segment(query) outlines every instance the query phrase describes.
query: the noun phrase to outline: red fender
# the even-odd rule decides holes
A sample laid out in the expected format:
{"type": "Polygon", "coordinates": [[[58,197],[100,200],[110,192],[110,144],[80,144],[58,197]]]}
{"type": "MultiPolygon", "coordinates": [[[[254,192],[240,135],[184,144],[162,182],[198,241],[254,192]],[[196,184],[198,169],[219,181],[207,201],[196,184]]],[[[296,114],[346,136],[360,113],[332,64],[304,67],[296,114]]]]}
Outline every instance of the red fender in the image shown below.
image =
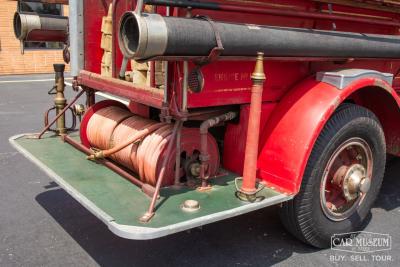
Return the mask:
{"type": "Polygon", "coordinates": [[[340,104],[353,93],[363,88],[372,86],[390,93],[400,107],[399,98],[391,86],[383,80],[375,78],[365,78],[357,80],[345,88],[341,90],[329,84],[317,81],[313,78],[308,78],[291,90],[289,94],[284,97],[274,111],[266,125],[260,139],[261,149],[258,161],[258,176],[268,184],[284,192],[292,194],[298,192],[300,187],[302,177],[309,157],[315,142],[327,121],[340,104]]]}

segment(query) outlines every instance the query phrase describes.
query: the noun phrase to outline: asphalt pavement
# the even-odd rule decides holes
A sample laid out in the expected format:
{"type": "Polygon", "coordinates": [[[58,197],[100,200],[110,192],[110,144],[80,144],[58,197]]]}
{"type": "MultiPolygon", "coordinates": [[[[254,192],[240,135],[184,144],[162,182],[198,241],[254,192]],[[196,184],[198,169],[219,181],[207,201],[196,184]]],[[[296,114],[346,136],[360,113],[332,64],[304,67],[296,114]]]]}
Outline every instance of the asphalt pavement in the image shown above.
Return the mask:
{"type": "MultiPolygon", "coordinates": [[[[192,266],[367,266],[400,266],[400,159],[392,159],[388,164],[383,186],[380,196],[369,217],[365,231],[390,235],[391,239],[391,248],[384,251],[359,254],[328,249],[324,250],[315,249],[300,242],[286,232],[279,220],[276,207],[271,207],[234,218],[158,239],[146,241],[136,241],[119,238],[109,231],[105,225],[90,213],[56,184],[42,171],[11,147],[8,140],[10,136],[22,133],[39,132],[43,124],[43,113],[52,104],[52,96],[47,95],[47,91],[51,88],[53,75],[27,75],[23,76],[0,76],[0,266],[192,266]]],[[[67,88],[67,98],[71,98],[73,94],[72,90],[67,88]]]]}

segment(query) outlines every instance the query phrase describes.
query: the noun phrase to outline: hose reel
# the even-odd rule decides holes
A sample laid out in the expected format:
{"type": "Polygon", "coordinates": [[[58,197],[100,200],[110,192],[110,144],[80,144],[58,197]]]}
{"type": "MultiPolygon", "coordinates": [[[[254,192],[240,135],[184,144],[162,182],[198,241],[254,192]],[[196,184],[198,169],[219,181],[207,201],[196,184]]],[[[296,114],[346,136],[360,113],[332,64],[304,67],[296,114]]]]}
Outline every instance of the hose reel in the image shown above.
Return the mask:
{"type": "MultiPolygon", "coordinates": [[[[130,170],[138,174],[143,182],[153,185],[157,182],[157,178],[161,170],[161,163],[164,158],[168,157],[168,163],[166,167],[166,174],[163,185],[165,186],[174,184],[175,164],[175,147],[172,151],[171,155],[166,155],[166,146],[171,138],[172,128],[172,124],[161,123],[134,114],[129,111],[127,107],[116,101],[106,100],[97,103],[88,110],[82,120],[80,131],[80,135],[82,144],[89,148],[105,150],[115,147],[122,143],[133,135],[147,128],[154,128],[152,132],[142,138],[118,151],[109,156],[109,158],[130,170]]],[[[198,128],[189,128],[183,127],[181,133],[181,168],[179,171],[182,179],[193,177],[195,173],[196,157],[198,157],[200,149],[200,133],[198,128]]],[[[219,167],[219,152],[217,144],[213,136],[208,133],[208,148],[210,155],[210,171],[211,175],[216,175],[219,167]]]]}

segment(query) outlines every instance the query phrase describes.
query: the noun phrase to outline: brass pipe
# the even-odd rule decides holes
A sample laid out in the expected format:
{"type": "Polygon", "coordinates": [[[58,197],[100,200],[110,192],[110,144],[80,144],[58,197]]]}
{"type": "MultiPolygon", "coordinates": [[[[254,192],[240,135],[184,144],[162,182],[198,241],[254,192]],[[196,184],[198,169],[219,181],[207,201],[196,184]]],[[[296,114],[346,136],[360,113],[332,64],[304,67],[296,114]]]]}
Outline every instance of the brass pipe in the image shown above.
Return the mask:
{"type": "Polygon", "coordinates": [[[65,85],[64,80],[64,76],[65,64],[53,64],[53,65],[55,72],[56,95],[54,99],[54,102],[56,110],[56,115],[60,114],[61,113],[61,116],[57,119],[56,126],[56,130],[57,134],[61,135],[66,133],[67,132],[65,120],[65,113],[60,112],[65,108],[67,100],[64,95],[65,85]]]}
{"type": "Polygon", "coordinates": [[[205,189],[208,188],[207,181],[209,177],[209,164],[210,156],[208,152],[208,135],[209,129],[218,125],[224,122],[232,120],[237,116],[237,112],[230,112],[214,117],[204,121],[200,126],[200,145],[201,143],[200,150],[200,156],[199,156],[201,164],[200,165],[200,178],[202,182],[201,189],[205,189]]]}
{"type": "Polygon", "coordinates": [[[63,115],[64,115],[67,110],[74,104],[85,91],[86,90],[81,90],[83,91],[79,92],[77,96],[67,105],[64,108],[49,124],[45,126],[43,130],[38,134],[37,138],[40,139],[46,131],[48,131],[53,124],[63,115]]]}

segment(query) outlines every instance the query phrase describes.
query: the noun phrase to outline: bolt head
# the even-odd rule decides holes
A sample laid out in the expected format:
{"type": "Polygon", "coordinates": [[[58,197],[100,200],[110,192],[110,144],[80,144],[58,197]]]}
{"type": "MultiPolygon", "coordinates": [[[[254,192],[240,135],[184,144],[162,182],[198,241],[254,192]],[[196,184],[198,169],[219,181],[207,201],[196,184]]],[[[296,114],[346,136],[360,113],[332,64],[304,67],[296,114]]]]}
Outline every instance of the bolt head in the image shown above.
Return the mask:
{"type": "Polygon", "coordinates": [[[185,200],[181,207],[183,211],[190,212],[196,211],[196,210],[200,209],[200,205],[198,201],[196,200],[192,200],[188,199],[190,200],[185,200]]]}

